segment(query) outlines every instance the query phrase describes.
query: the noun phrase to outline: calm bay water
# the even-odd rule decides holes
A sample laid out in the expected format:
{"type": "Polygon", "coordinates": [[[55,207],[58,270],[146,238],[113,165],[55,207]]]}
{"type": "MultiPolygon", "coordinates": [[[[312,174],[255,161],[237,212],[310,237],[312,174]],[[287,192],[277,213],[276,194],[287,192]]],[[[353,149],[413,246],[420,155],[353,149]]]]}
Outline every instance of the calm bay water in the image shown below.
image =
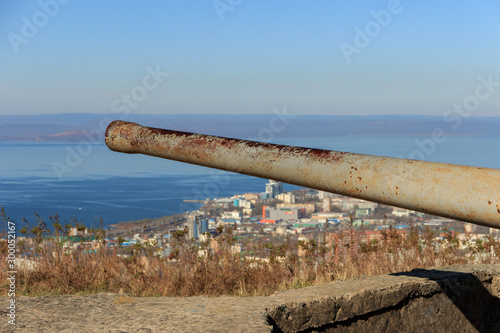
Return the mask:
{"type": "MultiPolygon", "coordinates": [[[[59,214],[62,221],[75,217],[90,226],[101,217],[106,225],[122,221],[159,217],[197,208],[197,204],[183,203],[183,199],[200,199],[227,196],[239,193],[263,191],[267,180],[224,172],[177,162],[139,155],[129,155],[112,152],[102,145],[80,147],[76,144],[30,143],[15,143],[5,142],[0,144],[0,206],[4,207],[8,216],[14,221],[20,221],[24,217],[33,223],[36,212],[47,221],[49,215],[59,214]]],[[[470,165],[500,169],[500,137],[457,137],[450,137],[443,143],[431,143],[428,137],[361,137],[289,139],[279,143],[378,155],[409,158],[424,158],[430,161],[470,165]]],[[[285,190],[298,188],[287,184],[285,190]]]]}

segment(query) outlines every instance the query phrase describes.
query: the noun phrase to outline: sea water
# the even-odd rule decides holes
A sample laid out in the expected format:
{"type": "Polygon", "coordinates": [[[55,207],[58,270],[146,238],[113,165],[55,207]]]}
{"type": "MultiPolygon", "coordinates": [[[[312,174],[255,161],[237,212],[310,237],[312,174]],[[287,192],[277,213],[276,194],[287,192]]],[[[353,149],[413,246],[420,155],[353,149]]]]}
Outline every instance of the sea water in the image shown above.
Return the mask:
{"type": "MultiPolygon", "coordinates": [[[[88,226],[96,225],[101,217],[107,226],[122,221],[160,217],[198,208],[201,204],[183,202],[183,200],[202,200],[208,198],[231,196],[240,193],[264,191],[267,180],[137,154],[131,155],[112,152],[103,144],[85,146],[69,143],[3,142],[0,146],[0,206],[4,207],[8,216],[15,222],[27,218],[29,222],[35,222],[35,212],[47,221],[49,216],[58,214],[62,222],[75,218],[88,226]]],[[[429,136],[415,137],[360,137],[300,138],[284,139],[277,143],[376,155],[421,159],[431,161],[487,167],[500,169],[500,137],[459,136],[449,137],[443,142],[432,141],[429,136]]],[[[284,184],[286,191],[299,188],[284,184]]]]}

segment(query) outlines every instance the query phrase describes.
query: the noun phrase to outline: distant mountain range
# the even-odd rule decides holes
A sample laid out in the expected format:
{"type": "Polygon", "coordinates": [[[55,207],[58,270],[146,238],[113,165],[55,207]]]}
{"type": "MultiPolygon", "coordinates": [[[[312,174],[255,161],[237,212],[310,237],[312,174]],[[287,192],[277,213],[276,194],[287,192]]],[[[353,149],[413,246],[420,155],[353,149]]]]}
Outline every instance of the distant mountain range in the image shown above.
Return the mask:
{"type": "Polygon", "coordinates": [[[500,117],[477,117],[448,119],[448,123],[442,117],[432,116],[399,115],[361,116],[290,115],[270,114],[255,115],[197,114],[144,115],[134,114],[123,115],[86,113],[73,114],[30,115],[14,115],[0,116],[0,141],[48,141],[77,142],[88,139],[91,131],[92,138],[102,140],[104,135],[104,129],[111,120],[120,119],[136,122],[148,126],[184,131],[248,139],[252,138],[266,141],[271,133],[274,138],[336,136],[430,136],[435,129],[442,129],[449,135],[467,135],[498,136],[500,132],[500,117]]]}

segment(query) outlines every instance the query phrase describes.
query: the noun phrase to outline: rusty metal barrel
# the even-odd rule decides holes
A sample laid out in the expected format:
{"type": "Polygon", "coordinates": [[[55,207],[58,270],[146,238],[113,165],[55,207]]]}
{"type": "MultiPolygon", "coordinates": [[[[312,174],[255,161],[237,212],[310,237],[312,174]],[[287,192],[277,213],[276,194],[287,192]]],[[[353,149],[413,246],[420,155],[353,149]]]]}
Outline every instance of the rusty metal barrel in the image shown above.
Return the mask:
{"type": "Polygon", "coordinates": [[[500,170],[495,169],[431,162],[292,146],[264,143],[252,141],[146,127],[131,122],[115,121],[108,126],[105,136],[106,144],[111,150],[124,153],[139,153],[199,165],[288,183],[426,213],[496,228],[500,228],[500,170]]]}

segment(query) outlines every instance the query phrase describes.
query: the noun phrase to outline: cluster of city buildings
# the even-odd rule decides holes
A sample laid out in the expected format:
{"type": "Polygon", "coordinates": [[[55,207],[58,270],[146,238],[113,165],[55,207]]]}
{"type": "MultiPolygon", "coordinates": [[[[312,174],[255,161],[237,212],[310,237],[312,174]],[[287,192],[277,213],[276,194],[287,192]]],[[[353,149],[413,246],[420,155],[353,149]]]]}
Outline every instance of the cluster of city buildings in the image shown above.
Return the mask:
{"type": "MultiPolygon", "coordinates": [[[[240,194],[225,198],[216,198],[212,200],[207,200],[206,206],[217,207],[220,212],[215,216],[207,217],[203,210],[191,212],[197,218],[191,217],[191,222],[187,222],[189,229],[199,219],[208,221],[209,230],[219,226],[230,225],[241,226],[258,223],[273,229],[283,225],[295,233],[301,233],[304,228],[313,227],[321,227],[349,222],[355,226],[390,223],[394,220],[390,218],[374,218],[373,214],[377,208],[377,204],[363,200],[335,195],[327,192],[310,190],[290,192],[284,192],[282,183],[271,180],[265,186],[265,191],[261,193],[250,193],[240,194]]],[[[394,208],[389,214],[393,217],[422,217],[423,214],[404,209],[394,208]]]]}
{"type": "MultiPolygon", "coordinates": [[[[498,237],[498,230],[436,217],[405,209],[387,206],[380,207],[377,203],[341,196],[326,192],[305,189],[296,191],[285,192],[281,183],[270,180],[262,193],[247,193],[225,198],[216,198],[206,201],[204,207],[197,211],[187,212],[186,220],[181,228],[186,227],[189,231],[189,238],[203,241],[203,234],[210,233],[215,237],[217,228],[230,227],[235,237],[279,237],[294,236],[306,242],[312,240],[326,242],[330,248],[335,248],[336,256],[354,255],[361,249],[360,245],[380,241],[386,228],[392,227],[399,236],[406,237],[411,226],[423,228],[428,227],[436,231],[436,238],[443,238],[449,235],[471,239],[471,233],[476,239],[491,235],[498,237]]],[[[241,251],[241,245],[235,244],[235,252],[241,251]]]]}
{"type": "MultiPolygon", "coordinates": [[[[436,237],[446,237],[445,231],[452,232],[453,237],[466,238],[473,241],[488,235],[499,237],[498,229],[492,229],[422,214],[410,210],[387,206],[358,199],[341,196],[326,192],[304,189],[287,192],[283,190],[283,184],[271,179],[265,186],[264,192],[239,194],[231,197],[207,199],[199,210],[185,212],[182,218],[168,223],[160,219],[155,224],[141,226],[121,235],[107,236],[106,241],[107,246],[125,248],[140,243],[155,247],[161,256],[168,256],[173,233],[180,231],[187,231],[187,238],[200,242],[208,238],[214,240],[223,228],[231,228],[233,234],[238,240],[247,237],[274,239],[293,237],[305,242],[313,240],[324,243],[336,251],[336,256],[355,255],[361,248],[360,244],[368,244],[381,240],[385,229],[391,226],[401,237],[405,237],[411,225],[422,228],[427,227],[437,230],[436,237]]],[[[68,251],[76,251],[83,254],[98,252],[104,246],[97,239],[93,239],[91,235],[73,228],[65,244],[68,251]]],[[[233,245],[235,253],[244,250],[242,243],[237,242],[233,245]]],[[[215,242],[211,246],[214,251],[217,243],[215,242]]]]}

